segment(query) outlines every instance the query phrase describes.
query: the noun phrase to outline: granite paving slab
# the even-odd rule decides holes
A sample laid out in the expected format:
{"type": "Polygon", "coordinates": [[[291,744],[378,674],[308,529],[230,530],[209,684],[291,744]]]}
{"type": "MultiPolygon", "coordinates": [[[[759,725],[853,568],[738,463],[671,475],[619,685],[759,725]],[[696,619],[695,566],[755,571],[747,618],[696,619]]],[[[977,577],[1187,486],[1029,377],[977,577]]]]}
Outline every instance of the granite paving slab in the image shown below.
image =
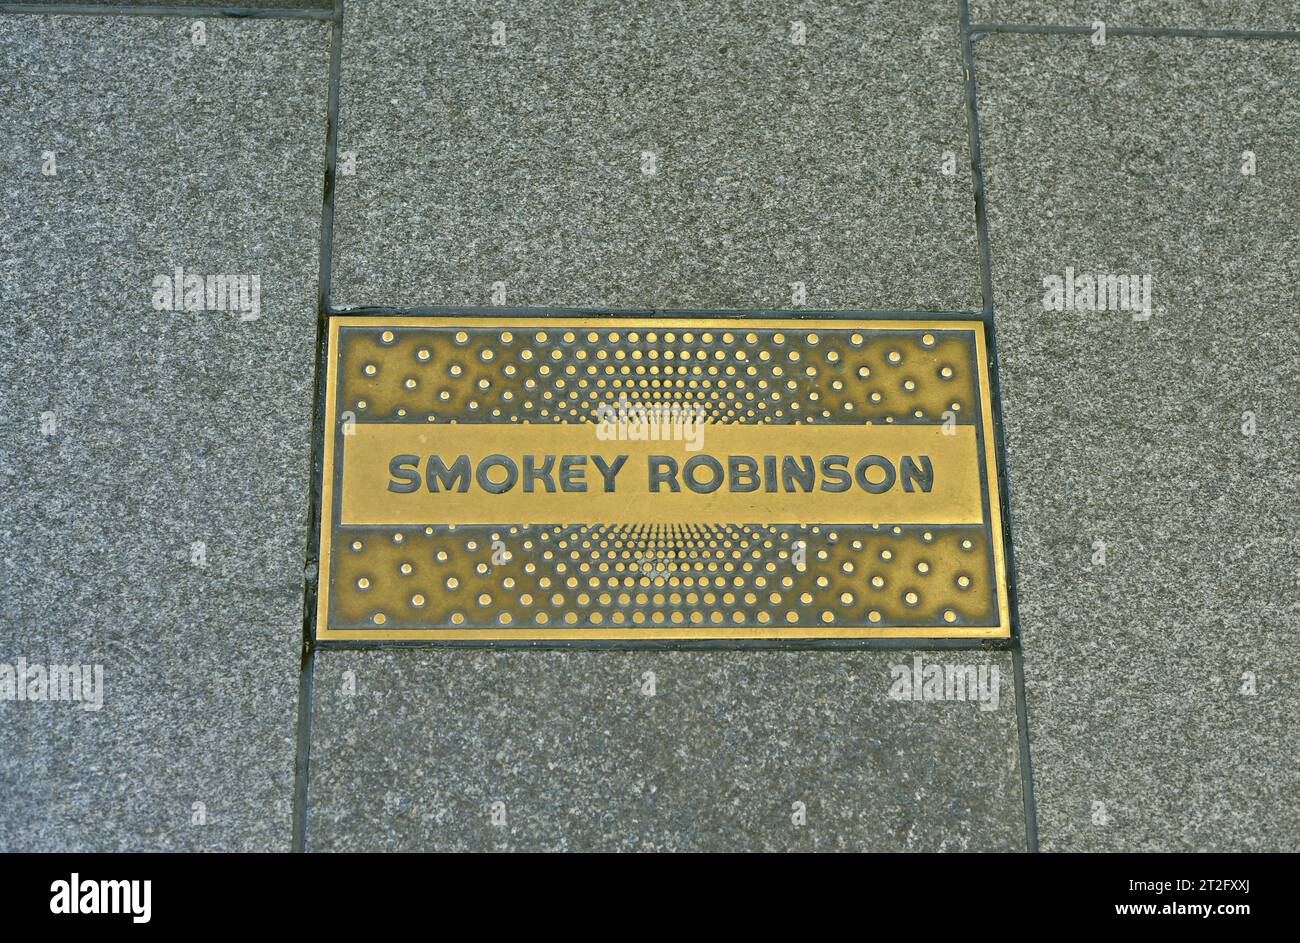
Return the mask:
{"type": "Polygon", "coordinates": [[[717,2],[607,4],[529,0],[502,11],[489,5],[368,0],[345,11],[333,288],[334,307],[465,305],[969,310],[980,302],[957,9],[952,3],[861,0],[836,5],[717,2]]]}
{"type": "Polygon", "coordinates": [[[1295,850],[1300,827],[1297,710],[1300,706],[1297,429],[1294,399],[1300,384],[1300,336],[1296,331],[1300,228],[1297,218],[1300,46],[1293,42],[1127,37],[1095,49],[1084,35],[999,35],[975,44],[1022,630],[1040,837],[1045,850],[1295,850]]]}
{"type": "Polygon", "coordinates": [[[7,680],[45,699],[0,699],[0,850],[285,850],[289,847],[308,495],[329,25],[306,20],[210,19],[199,47],[184,17],[0,15],[0,175],[5,221],[0,227],[0,384],[6,392],[0,413],[0,694],[7,680]],[[74,691],[69,677],[47,689],[51,668],[77,665],[82,702],[51,699],[74,691]]]}
{"type": "Polygon", "coordinates": [[[316,668],[309,850],[1020,850],[1026,846],[1010,654],[977,652],[573,651],[405,650],[321,651],[316,668]],[[930,666],[970,666],[979,677],[984,701],[902,699],[901,679],[917,673],[930,666]]]}

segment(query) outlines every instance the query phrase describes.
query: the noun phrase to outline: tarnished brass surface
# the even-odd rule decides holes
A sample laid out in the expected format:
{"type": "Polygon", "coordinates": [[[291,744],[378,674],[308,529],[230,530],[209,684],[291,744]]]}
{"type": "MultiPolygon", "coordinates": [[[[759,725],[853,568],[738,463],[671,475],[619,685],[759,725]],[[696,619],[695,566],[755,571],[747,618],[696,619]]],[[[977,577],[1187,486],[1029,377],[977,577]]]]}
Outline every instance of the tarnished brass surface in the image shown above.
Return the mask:
{"type": "Polygon", "coordinates": [[[832,639],[880,637],[1008,637],[1009,621],[985,340],[979,321],[554,318],[466,318],[333,318],[330,322],[318,639],[832,639]]]}

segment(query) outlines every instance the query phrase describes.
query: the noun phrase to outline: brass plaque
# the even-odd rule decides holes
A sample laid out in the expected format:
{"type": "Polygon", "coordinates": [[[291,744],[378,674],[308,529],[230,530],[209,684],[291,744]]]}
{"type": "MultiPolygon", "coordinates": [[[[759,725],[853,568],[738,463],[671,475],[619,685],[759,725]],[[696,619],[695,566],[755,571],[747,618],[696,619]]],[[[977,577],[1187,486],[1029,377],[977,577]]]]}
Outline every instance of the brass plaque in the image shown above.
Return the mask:
{"type": "Polygon", "coordinates": [[[1010,628],[986,344],[982,322],[964,321],[451,316],[426,318],[333,317],[330,325],[317,638],[328,640],[664,640],[1008,637],[1010,628]]]}

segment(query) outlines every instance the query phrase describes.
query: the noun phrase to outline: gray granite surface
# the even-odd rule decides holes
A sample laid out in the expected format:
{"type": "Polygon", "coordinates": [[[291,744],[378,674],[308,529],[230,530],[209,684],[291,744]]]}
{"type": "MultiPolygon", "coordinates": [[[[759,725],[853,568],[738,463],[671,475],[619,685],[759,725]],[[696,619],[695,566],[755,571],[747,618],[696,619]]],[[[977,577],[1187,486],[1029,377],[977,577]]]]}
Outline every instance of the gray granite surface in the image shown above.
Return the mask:
{"type": "MultiPolygon", "coordinates": [[[[294,16],[333,8],[327,0],[244,0],[273,18],[204,17],[205,44],[194,45],[191,16],[0,14],[0,522],[0,696],[17,666],[102,668],[102,706],[0,697],[0,850],[286,850],[291,844],[331,24],[294,16]],[[185,273],[257,278],[257,311],[166,309],[158,278],[185,273]]],[[[1296,850],[1300,845],[1300,545],[1300,453],[1294,401],[1300,386],[1300,41],[1068,35],[985,34],[974,45],[1038,833],[1043,850],[1296,850]],[[1052,278],[1150,276],[1149,312],[1045,307],[1052,278]]],[[[805,308],[978,309],[980,288],[957,2],[600,4],[346,2],[332,286],[335,307],[485,305],[792,308],[801,281],[805,308]]],[[[317,650],[306,815],[308,850],[1020,850],[1028,840],[1011,654],[973,652],[496,650],[317,650]],[[923,662],[999,669],[998,704],[894,700],[891,668],[923,662]]],[[[974,23],[1298,30],[1295,5],[1212,2],[973,0],[974,23]]]]}
{"type": "Polygon", "coordinates": [[[101,666],[103,709],[56,701],[0,701],[0,850],[287,849],[289,845],[309,458],[328,26],[308,21],[211,20],[205,47],[193,47],[185,18],[0,16],[0,184],[5,222],[0,228],[0,388],[0,663],[101,666]],[[257,312],[157,310],[154,279],[179,265],[192,274],[236,274],[259,279],[257,312]]]}
{"type": "Polygon", "coordinates": [[[295,15],[294,11],[319,11],[332,12],[334,5],[333,0],[231,0],[224,2],[217,0],[78,0],[72,3],[61,0],[17,0],[22,4],[31,6],[70,7],[102,6],[106,13],[111,13],[117,8],[147,7],[154,8],[183,8],[190,7],[213,8],[221,10],[244,10],[265,11],[278,14],[290,11],[289,16],[295,15]]]}
{"type": "Polygon", "coordinates": [[[1300,385],[1300,336],[1296,330],[1300,221],[1297,215],[1300,45],[1280,42],[1115,38],[1100,55],[1080,36],[997,36],[976,43],[1005,417],[1039,827],[1045,850],[1296,850],[1300,829],[1300,777],[1294,759],[1300,747],[1300,662],[1298,435],[1294,400],[1300,385]],[[1085,273],[1151,275],[1151,319],[1125,311],[1044,311],[1044,278],[1085,273]],[[1247,149],[1255,153],[1255,175],[1241,173],[1247,149]]]}
{"type": "Polygon", "coordinates": [[[316,664],[310,850],[1016,850],[1025,842],[1011,656],[968,651],[922,654],[922,664],[959,664],[998,670],[996,709],[965,701],[897,701],[890,697],[894,665],[913,668],[912,652],[499,652],[426,650],[322,652],[316,664]],[[806,824],[795,823],[802,802],[806,824]]]}
{"type": "Polygon", "coordinates": [[[339,177],[334,255],[334,305],[549,305],[649,307],[789,308],[797,305],[791,283],[803,283],[808,308],[963,310],[980,304],[957,11],[947,0],[777,5],[754,1],[604,4],[561,0],[528,0],[504,12],[485,5],[369,0],[346,9],[339,150],[355,155],[355,174],[339,177]],[[643,172],[643,151],[654,154],[654,175],[643,172]]]}

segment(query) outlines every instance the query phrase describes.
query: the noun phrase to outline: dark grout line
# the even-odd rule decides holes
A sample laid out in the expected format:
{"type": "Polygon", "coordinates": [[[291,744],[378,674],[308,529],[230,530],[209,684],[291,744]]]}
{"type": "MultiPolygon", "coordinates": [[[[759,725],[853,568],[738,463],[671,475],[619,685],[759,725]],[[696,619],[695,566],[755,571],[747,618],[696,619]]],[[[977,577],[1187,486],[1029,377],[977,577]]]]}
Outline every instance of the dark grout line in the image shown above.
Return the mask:
{"type": "Polygon", "coordinates": [[[986,197],[982,169],[982,157],[980,147],[977,94],[973,48],[970,33],[968,0],[959,0],[961,15],[961,37],[964,73],[964,87],[967,116],[970,169],[974,186],[974,205],[981,285],[982,305],[982,315],[991,329],[993,325],[993,309],[991,255],[985,212],[986,197]]]}
{"type": "Polygon", "coordinates": [[[306,19],[328,21],[333,20],[336,14],[326,9],[263,8],[212,6],[77,4],[0,3],[0,14],[92,15],[111,16],[140,16],[161,17],[172,16],[193,18],[306,19]]]}
{"type": "MultiPolygon", "coordinates": [[[[326,157],[318,283],[318,311],[320,326],[324,328],[331,310],[332,246],[334,225],[337,154],[338,143],[339,95],[341,76],[341,54],[343,23],[342,0],[335,0],[331,48],[330,73],[327,104],[326,157]]],[[[324,335],[318,338],[318,349],[324,335]]]]}
{"type": "Polygon", "coordinates": [[[326,320],[318,311],[316,337],[316,361],[314,381],[310,448],[307,527],[307,541],[305,553],[302,634],[302,653],[299,682],[293,806],[292,850],[299,853],[306,850],[310,784],[310,753],[314,706],[315,623],[318,597],[320,496],[323,453],[323,408],[325,372],[325,355],[321,345],[326,320]]]}
{"type": "MultiPolygon", "coordinates": [[[[292,815],[291,851],[299,853],[306,851],[309,786],[310,746],[314,704],[314,673],[315,651],[308,645],[304,645],[298,688],[298,706],[292,815]]],[[[315,592],[307,594],[314,600],[315,592]]]]}
{"type": "Polygon", "coordinates": [[[988,339],[989,375],[995,438],[1012,644],[1023,803],[1027,851],[1036,852],[1039,846],[1027,703],[1025,693],[1022,641],[1012,528],[1010,475],[1007,466],[996,324],[992,284],[992,263],[987,211],[987,195],[984,182],[978,107],[978,89],[968,0],[959,0],[961,32],[971,169],[974,186],[975,218],[978,242],[984,317],[988,339]]]}
{"type": "Polygon", "coordinates": [[[1029,726],[1022,648],[1018,643],[1012,651],[1020,752],[1020,763],[1022,778],[1022,791],[1024,806],[1027,852],[1038,852],[1040,848],[1037,820],[1029,726]]]}
{"type": "MultiPolygon", "coordinates": [[[[1117,36],[1133,36],[1169,38],[1237,39],[1256,40],[1300,40],[1300,31],[1282,30],[1254,30],[1198,28],[1132,27],[1118,26],[1106,23],[1106,38],[1117,36]]],[[[969,33],[1068,34],[1090,34],[1094,32],[1094,27],[1087,25],[1074,26],[1008,23],[979,23],[966,26],[969,33]]]]}
{"type": "Polygon", "coordinates": [[[313,392],[307,545],[304,572],[302,659],[300,669],[293,805],[292,851],[306,852],[310,789],[310,760],[314,699],[315,627],[318,592],[320,511],[324,442],[324,416],[330,280],[332,269],[332,243],[337,150],[338,110],[343,22],[342,0],[335,0],[332,21],[326,123],[325,164],[321,226],[315,347],[316,361],[313,392]]]}

